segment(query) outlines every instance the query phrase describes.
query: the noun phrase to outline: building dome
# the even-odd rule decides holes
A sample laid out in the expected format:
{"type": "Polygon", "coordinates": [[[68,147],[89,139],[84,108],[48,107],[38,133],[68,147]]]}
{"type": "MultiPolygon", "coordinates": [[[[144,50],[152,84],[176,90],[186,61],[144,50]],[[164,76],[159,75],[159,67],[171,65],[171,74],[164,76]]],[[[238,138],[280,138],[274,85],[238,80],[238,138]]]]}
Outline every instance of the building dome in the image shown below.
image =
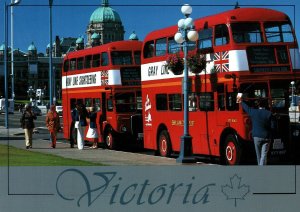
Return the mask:
{"type": "Polygon", "coordinates": [[[91,39],[100,39],[100,35],[99,34],[95,32],[94,34],[93,32],[93,36],[92,34],[91,39]]]}
{"type": "Polygon", "coordinates": [[[80,36],[78,39],[77,37],[76,44],[80,44],[84,43],[84,41],[83,37],[80,36]]]}
{"type": "Polygon", "coordinates": [[[97,8],[92,14],[90,17],[90,23],[105,22],[117,22],[121,23],[121,19],[119,15],[116,11],[109,7],[108,0],[103,0],[102,3],[102,7],[97,8]]]}
{"type": "Polygon", "coordinates": [[[36,51],[37,50],[33,42],[29,45],[28,50],[29,51],[36,51]]]}
{"type": "Polygon", "coordinates": [[[131,35],[129,36],[129,40],[139,40],[139,39],[135,32],[133,31],[131,35]]]}

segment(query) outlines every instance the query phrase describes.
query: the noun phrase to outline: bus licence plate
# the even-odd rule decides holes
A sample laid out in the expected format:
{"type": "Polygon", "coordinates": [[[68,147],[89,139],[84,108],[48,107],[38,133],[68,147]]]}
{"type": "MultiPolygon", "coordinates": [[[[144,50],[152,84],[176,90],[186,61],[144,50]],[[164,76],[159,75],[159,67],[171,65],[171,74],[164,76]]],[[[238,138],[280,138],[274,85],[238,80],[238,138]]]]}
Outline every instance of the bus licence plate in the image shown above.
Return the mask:
{"type": "Polygon", "coordinates": [[[274,139],[273,142],[273,150],[284,149],[284,145],[282,141],[280,140],[282,139],[274,139]]]}

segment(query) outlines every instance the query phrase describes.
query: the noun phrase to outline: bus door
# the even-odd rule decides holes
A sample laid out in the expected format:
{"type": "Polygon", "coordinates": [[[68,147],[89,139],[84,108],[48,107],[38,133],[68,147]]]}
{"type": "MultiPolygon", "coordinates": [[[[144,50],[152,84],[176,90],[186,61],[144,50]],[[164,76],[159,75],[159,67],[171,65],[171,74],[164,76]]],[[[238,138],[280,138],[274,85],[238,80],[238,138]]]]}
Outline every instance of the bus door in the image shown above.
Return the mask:
{"type": "MultiPolygon", "coordinates": [[[[197,138],[193,138],[193,152],[207,155],[211,155],[213,151],[213,144],[211,143],[212,139],[211,138],[214,131],[215,122],[214,103],[214,99],[213,92],[203,92],[199,94],[199,105],[200,113],[197,113],[197,119],[199,123],[196,123],[198,127],[196,132],[197,138]]],[[[190,125],[192,124],[191,122],[190,125]]]]}
{"type": "Polygon", "coordinates": [[[101,137],[103,137],[104,129],[103,123],[107,118],[107,110],[106,101],[107,103],[106,97],[106,93],[104,92],[102,92],[102,95],[101,100],[102,98],[101,105],[101,109],[99,121],[100,123],[100,129],[101,137]]]}

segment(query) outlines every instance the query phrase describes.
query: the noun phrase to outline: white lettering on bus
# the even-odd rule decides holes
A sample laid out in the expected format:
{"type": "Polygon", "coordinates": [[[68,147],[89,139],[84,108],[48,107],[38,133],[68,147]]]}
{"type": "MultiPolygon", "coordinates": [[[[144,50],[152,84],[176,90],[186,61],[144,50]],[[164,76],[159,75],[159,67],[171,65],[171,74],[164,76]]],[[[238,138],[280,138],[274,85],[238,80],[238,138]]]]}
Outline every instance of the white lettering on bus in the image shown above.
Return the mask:
{"type": "Polygon", "coordinates": [[[164,65],[162,65],[161,68],[161,75],[168,75],[169,73],[169,72],[166,66],[164,65]]]}
{"type": "Polygon", "coordinates": [[[148,69],[148,76],[157,76],[157,74],[158,66],[150,66],[148,69]]]}
{"type": "Polygon", "coordinates": [[[69,86],[71,86],[72,78],[66,78],[66,84],[67,88],[69,86]]]}
{"type": "Polygon", "coordinates": [[[76,77],[73,77],[73,86],[76,85],[78,85],[78,76],[74,76],[76,77]]]}
{"type": "Polygon", "coordinates": [[[92,74],[94,75],[88,75],[80,76],[79,79],[79,85],[95,84],[96,84],[96,74],[92,74]]]}

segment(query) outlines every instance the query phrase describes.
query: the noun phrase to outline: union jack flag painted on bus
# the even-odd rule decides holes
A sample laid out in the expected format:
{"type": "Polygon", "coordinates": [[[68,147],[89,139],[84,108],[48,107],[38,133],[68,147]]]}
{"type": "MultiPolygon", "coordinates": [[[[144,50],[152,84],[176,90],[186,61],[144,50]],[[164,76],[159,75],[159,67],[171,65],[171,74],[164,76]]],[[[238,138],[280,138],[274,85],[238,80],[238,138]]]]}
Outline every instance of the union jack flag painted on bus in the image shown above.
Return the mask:
{"type": "Polygon", "coordinates": [[[108,71],[101,71],[101,85],[108,85],[108,71]]]}
{"type": "Polygon", "coordinates": [[[229,72],[229,53],[228,51],[224,51],[222,52],[218,52],[214,53],[214,66],[216,71],[219,72],[229,72]]]}

